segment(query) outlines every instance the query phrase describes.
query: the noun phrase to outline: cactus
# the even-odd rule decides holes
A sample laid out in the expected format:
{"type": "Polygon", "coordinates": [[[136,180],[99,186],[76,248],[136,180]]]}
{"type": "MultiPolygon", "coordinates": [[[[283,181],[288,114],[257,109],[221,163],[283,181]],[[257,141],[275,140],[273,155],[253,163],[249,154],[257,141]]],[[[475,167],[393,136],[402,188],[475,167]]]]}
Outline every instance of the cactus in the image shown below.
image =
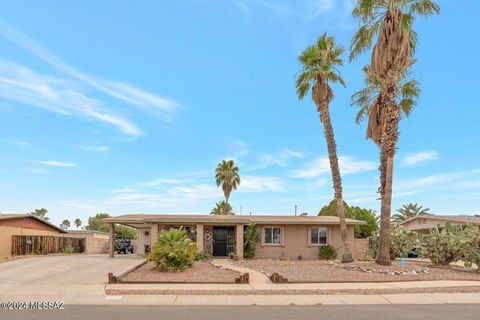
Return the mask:
{"type": "MultiPolygon", "coordinates": [[[[417,241],[417,233],[409,231],[397,226],[392,226],[390,240],[390,255],[391,261],[398,257],[406,257],[413,248],[417,241]]],[[[378,250],[379,241],[378,240],[378,234],[373,234],[371,242],[371,246],[367,252],[367,256],[376,257],[378,250]]]]}
{"type": "Polygon", "coordinates": [[[474,234],[468,227],[465,229],[458,225],[453,225],[448,222],[442,228],[439,224],[427,234],[420,237],[418,241],[420,252],[423,256],[430,259],[434,264],[441,265],[448,265],[461,259],[464,257],[470,242],[474,239],[474,234]]]}

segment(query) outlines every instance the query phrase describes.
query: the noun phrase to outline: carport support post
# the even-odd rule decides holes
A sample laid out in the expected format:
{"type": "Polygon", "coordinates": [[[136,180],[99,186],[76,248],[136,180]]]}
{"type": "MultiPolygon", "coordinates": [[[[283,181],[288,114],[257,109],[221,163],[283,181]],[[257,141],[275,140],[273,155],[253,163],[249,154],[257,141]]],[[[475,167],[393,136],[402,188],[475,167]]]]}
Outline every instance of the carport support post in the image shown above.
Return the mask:
{"type": "Polygon", "coordinates": [[[197,250],[199,253],[203,253],[204,241],[204,226],[201,224],[197,224],[196,227],[196,242],[197,250]]]}
{"type": "Polygon", "coordinates": [[[236,254],[239,259],[243,259],[244,249],[244,226],[240,224],[239,223],[236,227],[236,254]]]}
{"type": "Polygon", "coordinates": [[[114,257],[114,248],[115,230],[115,224],[113,223],[110,224],[109,241],[109,257],[112,258],[114,257]]]}
{"type": "Polygon", "coordinates": [[[151,234],[151,248],[153,249],[154,244],[158,241],[158,235],[159,225],[157,224],[152,224],[151,227],[150,236],[151,234]]]}

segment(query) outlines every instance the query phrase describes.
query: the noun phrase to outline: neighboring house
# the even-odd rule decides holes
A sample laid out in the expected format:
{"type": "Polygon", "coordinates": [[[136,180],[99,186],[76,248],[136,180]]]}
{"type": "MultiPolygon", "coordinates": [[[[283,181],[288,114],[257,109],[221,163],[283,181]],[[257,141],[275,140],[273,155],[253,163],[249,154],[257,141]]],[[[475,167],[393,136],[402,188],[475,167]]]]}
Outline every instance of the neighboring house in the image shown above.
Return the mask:
{"type": "Polygon", "coordinates": [[[408,219],[400,223],[401,226],[407,230],[414,231],[422,233],[427,233],[431,229],[436,227],[437,225],[444,226],[446,222],[450,222],[451,224],[464,225],[470,224],[480,226],[480,215],[475,215],[471,216],[465,215],[435,215],[432,214],[428,215],[419,215],[408,219]]]}
{"type": "MultiPolygon", "coordinates": [[[[113,244],[114,224],[121,224],[135,228],[138,230],[137,253],[142,254],[157,240],[160,231],[178,227],[185,227],[192,239],[196,241],[198,252],[209,253],[215,257],[223,257],[234,251],[238,257],[243,258],[244,227],[253,221],[260,230],[260,235],[256,250],[255,258],[271,258],[275,259],[282,258],[295,259],[299,256],[309,259],[318,258],[320,246],[328,244],[335,248],[342,248],[339,218],[332,216],[289,216],[245,215],[178,215],[164,214],[159,215],[143,214],[129,214],[120,216],[101,219],[110,224],[110,243],[113,244]]],[[[350,242],[354,247],[354,226],[366,222],[351,219],[347,219],[347,228],[350,242]]],[[[110,254],[113,258],[113,249],[110,254]]]]}
{"type": "Polygon", "coordinates": [[[65,237],[81,238],[85,239],[85,253],[90,254],[94,254],[107,253],[107,248],[106,246],[108,242],[109,238],[109,234],[105,232],[98,231],[92,230],[67,230],[68,234],[62,235],[65,237]]]}
{"type": "Polygon", "coordinates": [[[10,257],[12,250],[12,236],[59,236],[66,233],[66,231],[59,227],[54,225],[43,219],[30,214],[0,214],[0,258],[10,257]]]}

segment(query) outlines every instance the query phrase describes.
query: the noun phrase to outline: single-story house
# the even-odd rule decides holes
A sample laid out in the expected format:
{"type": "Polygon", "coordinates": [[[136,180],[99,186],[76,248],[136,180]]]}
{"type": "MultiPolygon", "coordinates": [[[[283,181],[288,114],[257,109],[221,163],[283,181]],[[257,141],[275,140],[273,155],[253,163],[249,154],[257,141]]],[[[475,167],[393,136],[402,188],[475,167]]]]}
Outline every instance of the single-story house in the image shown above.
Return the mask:
{"type": "Polygon", "coordinates": [[[109,233],[93,230],[67,230],[67,234],[62,235],[66,237],[85,239],[85,253],[90,254],[96,254],[107,253],[107,246],[109,238],[109,233]]]}
{"type": "MultiPolygon", "coordinates": [[[[224,257],[233,251],[238,257],[243,258],[244,228],[251,223],[255,223],[260,230],[260,234],[256,249],[255,258],[282,258],[295,259],[300,256],[309,259],[318,258],[320,245],[330,245],[335,248],[342,248],[339,218],[334,216],[302,216],[268,215],[217,215],[177,214],[128,214],[104,219],[101,220],[110,224],[110,247],[113,248],[115,224],[123,224],[137,229],[137,253],[144,254],[157,239],[160,231],[183,226],[187,230],[190,236],[196,243],[199,252],[208,253],[215,257],[224,257]]],[[[354,245],[354,226],[365,222],[351,219],[346,219],[350,243],[354,245]]],[[[112,258],[114,254],[112,249],[109,253],[112,258]]]]}
{"type": "Polygon", "coordinates": [[[428,215],[418,215],[401,222],[400,225],[405,229],[410,231],[414,231],[422,233],[426,233],[430,230],[438,225],[443,226],[448,222],[452,224],[460,225],[464,225],[470,224],[480,226],[480,215],[437,215],[432,214],[428,215]]]}
{"type": "Polygon", "coordinates": [[[6,258],[11,256],[12,250],[12,236],[59,236],[66,233],[66,231],[59,227],[39,217],[29,214],[0,214],[0,258],[6,258]]]}

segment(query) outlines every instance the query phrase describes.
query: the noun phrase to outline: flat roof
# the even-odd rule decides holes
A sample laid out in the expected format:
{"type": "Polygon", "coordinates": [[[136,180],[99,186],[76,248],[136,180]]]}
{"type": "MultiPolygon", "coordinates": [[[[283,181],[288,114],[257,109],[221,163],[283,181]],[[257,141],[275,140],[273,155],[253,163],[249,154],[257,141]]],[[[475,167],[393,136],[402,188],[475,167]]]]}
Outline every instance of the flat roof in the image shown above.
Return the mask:
{"type": "Polygon", "coordinates": [[[436,220],[440,220],[465,224],[471,223],[476,225],[479,224],[480,226],[480,216],[478,215],[449,215],[421,214],[423,215],[418,215],[410,218],[404,221],[400,222],[400,226],[410,221],[417,220],[415,219],[422,218],[436,220]]]}
{"type": "MultiPolygon", "coordinates": [[[[297,224],[301,225],[305,224],[312,225],[339,224],[339,218],[335,216],[298,216],[276,215],[227,215],[183,214],[126,214],[120,216],[105,218],[101,220],[110,223],[124,224],[138,227],[143,224],[161,223],[182,224],[212,224],[216,225],[227,224],[247,224],[252,222],[263,225],[268,224],[297,224]]],[[[364,224],[367,222],[353,219],[346,219],[347,225],[357,225],[364,224]]]]}

